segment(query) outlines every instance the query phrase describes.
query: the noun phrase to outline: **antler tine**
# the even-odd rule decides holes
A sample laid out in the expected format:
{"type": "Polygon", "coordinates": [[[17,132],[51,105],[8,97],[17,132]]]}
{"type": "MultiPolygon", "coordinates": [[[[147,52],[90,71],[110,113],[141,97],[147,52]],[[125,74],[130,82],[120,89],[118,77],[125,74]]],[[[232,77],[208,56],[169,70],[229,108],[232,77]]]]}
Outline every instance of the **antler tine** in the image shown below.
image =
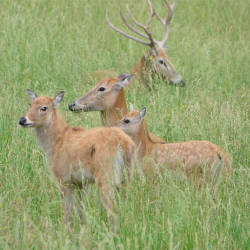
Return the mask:
{"type": "Polygon", "coordinates": [[[157,14],[156,14],[159,20],[164,24],[165,28],[166,31],[162,41],[159,43],[161,47],[165,47],[164,46],[168,39],[170,31],[170,25],[173,15],[174,9],[176,5],[177,0],[174,1],[173,4],[170,4],[168,0],[165,0],[165,2],[168,8],[168,15],[165,22],[163,22],[162,18],[157,14]]]}
{"type": "Polygon", "coordinates": [[[126,33],[118,28],[110,22],[108,15],[108,9],[106,9],[106,20],[109,26],[114,30],[124,36],[139,43],[146,45],[151,47],[151,45],[152,47],[151,42],[147,42],[137,38],[126,33]]]}
{"type": "Polygon", "coordinates": [[[128,4],[126,4],[126,8],[129,15],[132,20],[136,25],[144,30],[147,28],[142,24],[137,21],[131,12],[128,6],[128,4]]]}
{"type": "Polygon", "coordinates": [[[157,10],[154,10],[156,16],[163,25],[165,26],[165,22],[161,16],[155,11],[157,10]]]}
{"type": "Polygon", "coordinates": [[[155,14],[155,10],[153,6],[151,1],[149,0],[147,0],[150,10],[150,16],[146,24],[147,29],[148,28],[151,22],[153,17],[155,14]]]}
{"type": "Polygon", "coordinates": [[[147,39],[148,39],[148,36],[147,36],[134,28],[133,26],[129,24],[127,18],[123,15],[122,11],[120,11],[120,15],[123,21],[128,28],[135,33],[147,39]]]}
{"type": "MultiPolygon", "coordinates": [[[[133,15],[130,10],[128,6],[129,5],[126,5],[127,11],[129,15],[132,20],[136,25],[144,30],[147,35],[147,37],[150,41],[149,45],[152,49],[153,48],[156,46],[154,45],[159,43],[158,42],[154,40],[151,33],[148,28],[148,26],[146,26],[138,22],[133,15]]],[[[152,16],[151,16],[148,21],[147,23],[150,24],[151,20],[152,20],[152,16]]]]}

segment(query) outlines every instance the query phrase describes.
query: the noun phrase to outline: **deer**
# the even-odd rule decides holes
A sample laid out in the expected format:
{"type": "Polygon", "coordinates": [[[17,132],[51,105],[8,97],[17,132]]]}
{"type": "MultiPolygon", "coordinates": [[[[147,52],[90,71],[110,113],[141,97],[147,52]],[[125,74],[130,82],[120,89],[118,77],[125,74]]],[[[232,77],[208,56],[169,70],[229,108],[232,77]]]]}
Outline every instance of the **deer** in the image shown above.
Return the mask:
{"type": "Polygon", "coordinates": [[[218,146],[208,141],[202,140],[196,140],[183,142],[179,142],[160,144],[151,140],[145,119],[146,111],[146,106],[139,111],[137,110],[132,110],[117,123],[118,128],[119,127],[127,134],[131,137],[137,146],[138,150],[137,155],[138,159],[142,164],[143,172],[152,174],[157,173],[158,169],[155,167],[155,163],[159,165],[161,170],[165,167],[175,171],[178,168],[184,171],[187,177],[193,177],[198,178],[198,187],[201,188],[202,184],[210,180],[214,183],[216,183],[221,172],[226,173],[227,176],[230,176],[232,165],[231,161],[227,153],[218,146]]]}
{"type": "Polygon", "coordinates": [[[139,23],[130,10],[128,5],[126,5],[127,12],[134,25],[130,24],[126,16],[120,10],[120,15],[122,20],[129,30],[136,34],[139,38],[131,35],[125,32],[114,25],[110,20],[108,13],[108,9],[106,9],[106,20],[110,28],[123,36],[136,42],[144,45],[150,47],[150,49],[141,59],[135,66],[132,70],[132,74],[136,75],[149,88],[151,88],[150,83],[150,78],[154,79],[155,76],[159,76],[163,79],[169,82],[169,84],[177,86],[185,86],[185,81],[179,73],[175,70],[173,65],[169,59],[166,53],[167,48],[166,44],[168,40],[170,32],[170,26],[176,4],[176,0],[171,4],[168,0],[163,0],[168,9],[168,14],[165,20],[160,16],[153,6],[151,0],[146,0],[149,6],[150,14],[146,24],[139,23]],[[161,41],[154,39],[152,33],[149,28],[154,16],[161,22],[165,29],[165,33],[161,41]],[[136,26],[142,30],[136,29],[135,26],[136,26]]]}
{"type": "Polygon", "coordinates": [[[135,149],[135,145],[131,138],[118,128],[112,128],[104,127],[88,129],[80,127],[70,127],[61,117],[58,110],[58,107],[62,100],[65,92],[61,91],[53,98],[46,96],[42,96],[38,97],[32,90],[28,89],[26,90],[32,101],[31,106],[26,115],[20,118],[19,123],[24,128],[31,127],[35,129],[37,137],[48,160],[52,167],[52,171],[58,181],[63,198],[64,196],[65,212],[65,219],[70,225],[72,220],[72,216],[75,206],[74,191],[77,186],[85,191],[89,183],[96,183],[108,216],[113,223],[115,233],[119,230],[119,219],[116,204],[114,200],[114,187],[119,187],[125,179],[126,175],[128,180],[132,164],[132,160],[135,149]]]}
{"type": "MultiPolygon", "coordinates": [[[[95,111],[99,111],[102,123],[102,125],[110,127],[115,126],[120,119],[128,112],[125,95],[124,87],[128,87],[133,76],[127,73],[125,73],[115,77],[113,77],[102,80],[95,85],[91,90],[87,92],[84,96],[69,104],[69,110],[76,113],[83,112],[95,111]]],[[[165,140],[151,133],[149,135],[153,141],[160,143],[165,143],[165,140]]]]}

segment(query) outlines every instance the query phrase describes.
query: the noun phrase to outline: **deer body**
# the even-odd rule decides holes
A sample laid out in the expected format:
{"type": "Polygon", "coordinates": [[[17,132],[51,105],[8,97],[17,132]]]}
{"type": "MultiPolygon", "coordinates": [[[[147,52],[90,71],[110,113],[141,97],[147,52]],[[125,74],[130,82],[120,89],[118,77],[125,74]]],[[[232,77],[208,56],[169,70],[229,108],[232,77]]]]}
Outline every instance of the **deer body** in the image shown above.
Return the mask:
{"type": "Polygon", "coordinates": [[[26,116],[21,118],[19,122],[23,127],[31,126],[35,128],[37,135],[42,147],[52,166],[52,170],[57,178],[59,182],[66,201],[65,205],[65,209],[67,220],[71,220],[71,216],[73,208],[73,186],[83,187],[89,183],[95,182],[99,188],[102,199],[108,215],[114,218],[116,230],[118,226],[118,218],[116,214],[114,201],[112,195],[112,188],[121,184],[124,178],[123,174],[125,169],[129,171],[135,146],[132,140],[122,131],[118,128],[101,128],[87,129],[75,127],[71,127],[65,122],[61,118],[54,104],[61,101],[63,95],[62,93],[54,99],[47,97],[36,97],[34,98],[30,109],[26,116]]]}
{"type": "MultiPolygon", "coordinates": [[[[131,79],[131,75],[127,74],[119,75],[121,76],[106,79],[101,81],[94,86],[87,94],[73,102],[73,103],[69,105],[69,109],[74,112],[78,112],[85,111],[83,112],[94,111],[100,111],[101,120],[103,125],[111,127],[116,126],[118,121],[128,112],[127,107],[124,88],[128,85],[131,79]]],[[[160,143],[166,143],[163,139],[151,133],[150,134],[151,139],[160,143]]]]}
{"type": "MultiPolygon", "coordinates": [[[[160,144],[151,140],[144,117],[146,110],[144,107],[140,112],[135,110],[128,113],[119,123],[119,127],[130,136],[138,147],[138,156],[140,161],[143,162],[143,167],[144,171],[155,172],[155,163],[162,167],[167,167],[174,170],[178,168],[183,169],[188,176],[194,173],[209,175],[213,171],[221,170],[221,165],[219,164],[222,160],[224,166],[223,171],[230,175],[231,169],[231,162],[227,154],[218,146],[208,141],[192,141],[173,143],[160,144]],[[206,165],[207,169],[203,169],[206,165]]],[[[200,183],[202,179],[200,176],[200,183]]]]}

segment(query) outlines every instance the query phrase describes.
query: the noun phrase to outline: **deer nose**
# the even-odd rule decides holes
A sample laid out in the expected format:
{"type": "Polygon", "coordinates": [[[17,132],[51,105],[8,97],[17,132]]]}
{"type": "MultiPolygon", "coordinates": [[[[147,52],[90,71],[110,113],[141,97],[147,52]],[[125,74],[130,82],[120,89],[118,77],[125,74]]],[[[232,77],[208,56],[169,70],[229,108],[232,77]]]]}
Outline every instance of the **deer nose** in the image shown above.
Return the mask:
{"type": "Polygon", "coordinates": [[[73,103],[69,104],[68,108],[69,106],[69,110],[73,111],[75,106],[75,102],[74,101],[73,103]]]}
{"type": "Polygon", "coordinates": [[[25,117],[21,117],[19,121],[19,125],[23,125],[22,126],[26,124],[26,118],[25,117]]]}
{"type": "Polygon", "coordinates": [[[185,85],[185,80],[181,80],[180,85],[180,86],[184,87],[185,85]]]}
{"type": "Polygon", "coordinates": [[[172,85],[184,87],[185,85],[185,80],[182,79],[181,81],[177,82],[170,80],[170,85],[172,85]]]}

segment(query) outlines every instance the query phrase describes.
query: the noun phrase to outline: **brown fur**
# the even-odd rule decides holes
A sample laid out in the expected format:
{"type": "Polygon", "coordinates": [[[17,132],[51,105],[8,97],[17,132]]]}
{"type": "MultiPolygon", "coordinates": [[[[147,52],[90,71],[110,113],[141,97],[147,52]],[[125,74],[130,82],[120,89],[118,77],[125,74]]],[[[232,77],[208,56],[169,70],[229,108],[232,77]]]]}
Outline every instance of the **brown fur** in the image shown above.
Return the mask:
{"type": "Polygon", "coordinates": [[[93,128],[95,129],[74,128],[70,127],[67,123],[62,120],[57,110],[53,105],[54,98],[46,97],[37,97],[32,103],[31,107],[26,116],[27,121],[32,123],[35,128],[37,135],[42,147],[46,154],[52,165],[52,169],[59,182],[66,201],[65,206],[66,216],[70,221],[73,207],[73,187],[76,185],[81,187],[90,182],[95,182],[99,188],[102,199],[108,215],[114,218],[116,230],[118,227],[118,219],[116,212],[115,204],[112,195],[112,185],[119,185],[122,181],[122,176],[124,165],[129,172],[131,165],[132,156],[135,148],[135,144],[123,131],[118,128],[93,128]],[[47,112],[40,112],[43,106],[47,107],[47,112]]]}
{"type": "Polygon", "coordinates": [[[231,171],[231,161],[226,153],[218,146],[208,141],[192,141],[173,143],[160,144],[155,142],[150,138],[145,119],[143,119],[141,123],[135,123],[132,125],[123,123],[124,119],[128,119],[132,122],[134,120],[138,120],[139,112],[135,110],[128,113],[120,122],[120,128],[130,136],[138,147],[138,153],[140,161],[144,162],[143,167],[145,172],[149,172],[152,173],[156,171],[154,163],[157,163],[161,166],[166,166],[172,169],[182,168],[188,176],[192,175],[194,173],[202,174],[199,178],[199,183],[201,186],[202,180],[202,175],[205,174],[207,178],[213,169],[212,168],[217,168],[221,157],[224,164],[227,174],[230,175],[231,171]],[[204,169],[205,165],[208,168],[204,169]]]}

